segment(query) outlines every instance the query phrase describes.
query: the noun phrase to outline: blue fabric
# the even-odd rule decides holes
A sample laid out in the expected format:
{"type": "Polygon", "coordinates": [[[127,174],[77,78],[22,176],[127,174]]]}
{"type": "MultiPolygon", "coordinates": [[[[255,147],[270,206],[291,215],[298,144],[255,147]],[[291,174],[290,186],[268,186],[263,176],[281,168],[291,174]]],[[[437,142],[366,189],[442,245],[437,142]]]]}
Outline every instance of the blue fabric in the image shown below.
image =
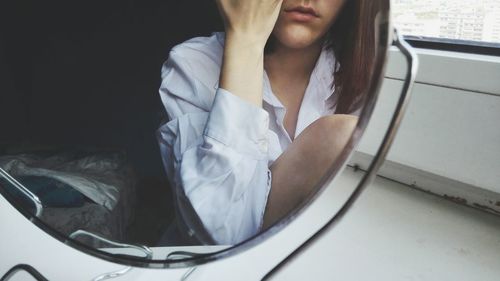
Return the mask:
{"type": "MultiPolygon", "coordinates": [[[[72,187],[55,179],[41,176],[20,176],[15,178],[39,198],[44,207],[81,207],[86,201],[86,197],[72,187]]],[[[3,178],[0,178],[0,184],[5,187],[7,191],[23,203],[30,206],[32,205],[31,200],[27,199],[25,195],[15,187],[3,178]]]]}

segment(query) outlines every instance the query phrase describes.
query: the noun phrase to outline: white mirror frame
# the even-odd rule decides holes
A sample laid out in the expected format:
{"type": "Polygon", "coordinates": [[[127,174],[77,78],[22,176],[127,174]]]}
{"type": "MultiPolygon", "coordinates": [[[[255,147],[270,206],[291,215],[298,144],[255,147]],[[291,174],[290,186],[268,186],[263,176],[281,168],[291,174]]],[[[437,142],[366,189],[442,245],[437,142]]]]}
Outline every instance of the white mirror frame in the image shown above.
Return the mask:
{"type": "MultiPolygon", "coordinates": [[[[391,145],[405,110],[415,77],[417,65],[416,58],[410,47],[396,34],[394,44],[400,48],[407,58],[409,68],[404,89],[389,128],[369,171],[358,186],[332,188],[335,184],[335,179],[328,184],[316,199],[289,221],[281,222],[287,225],[275,233],[269,233],[235,254],[216,260],[218,254],[207,256],[206,261],[215,260],[215,261],[187,268],[181,264],[176,268],[175,264],[166,270],[161,264],[152,264],[149,268],[133,267],[101,259],[72,247],[56,239],[31,222],[4,198],[0,195],[0,250],[2,254],[0,258],[0,276],[4,275],[2,281],[27,268],[35,271],[34,278],[47,278],[44,280],[105,280],[119,277],[120,280],[263,280],[279,270],[290,259],[304,249],[304,246],[314,241],[324,230],[338,222],[375,176],[376,172],[382,163],[391,145]],[[22,267],[15,268],[18,264],[30,265],[22,267]],[[332,200],[339,201],[332,204],[332,200]],[[36,277],[36,270],[40,276],[36,277]],[[6,274],[9,269],[14,269],[6,274]]],[[[379,90],[381,77],[377,84],[375,91],[379,90]]],[[[381,71],[380,76],[385,72],[381,71]]]]}

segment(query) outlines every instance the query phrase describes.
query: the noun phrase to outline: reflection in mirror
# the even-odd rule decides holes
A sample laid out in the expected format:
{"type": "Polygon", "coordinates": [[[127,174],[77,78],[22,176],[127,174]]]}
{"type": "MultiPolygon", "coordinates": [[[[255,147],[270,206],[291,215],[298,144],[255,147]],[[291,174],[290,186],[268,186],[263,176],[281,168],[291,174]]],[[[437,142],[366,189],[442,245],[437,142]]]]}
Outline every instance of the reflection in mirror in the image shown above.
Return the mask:
{"type": "Polygon", "coordinates": [[[286,1],[281,5],[273,4],[247,5],[243,3],[231,7],[228,1],[221,0],[217,2],[225,25],[225,33],[219,32],[207,37],[197,37],[176,45],[163,66],[160,92],[169,120],[159,130],[162,156],[175,197],[177,211],[175,236],[165,237],[171,241],[178,239],[184,243],[202,243],[229,245],[240,243],[274,224],[304,202],[316,188],[319,181],[343,151],[355,127],[366,97],[376,53],[374,22],[380,1],[343,1],[335,0],[313,1],[305,5],[299,1],[286,1]]]}
{"type": "Polygon", "coordinates": [[[376,63],[384,60],[387,46],[387,1],[352,0],[282,1],[259,1],[254,5],[245,0],[230,8],[230,0],[200,1],[194,11],[190,2],[149,1],[131,6],[117,0],[98,9],[86,2],[82,7],[32,5],[41,12],[23,15],[24,7],[13,0],[3,9],[2,19],[20,24],[1,33],[0,49],[1,123],[3,130],[0,141],[0,192],[24,212],[35,216],[37,208],[28,195],[32,195],[41,201],[42,211],[34,222],[62,237],[73,239],[83,245],[111,253],[148,259],[177,260],[224,249],[258,235],[305,205],[334,167],[340,167],[355,143],[350,140],[366,105],[376,95],[368,89],[378,81],[380,73],[373,73],[376,63]],[[199,25],[191,31],[193,17],[201,20],[199,25]]]}

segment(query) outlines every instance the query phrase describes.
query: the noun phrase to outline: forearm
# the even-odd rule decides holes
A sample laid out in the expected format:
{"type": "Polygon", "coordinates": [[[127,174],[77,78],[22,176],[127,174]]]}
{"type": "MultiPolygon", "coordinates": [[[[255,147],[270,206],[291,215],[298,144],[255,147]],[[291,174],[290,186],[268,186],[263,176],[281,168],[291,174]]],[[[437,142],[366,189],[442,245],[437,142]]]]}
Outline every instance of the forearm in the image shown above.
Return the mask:
{"type": "Polygon", "coordinates": [[[227,33],[224,49],[224,53],[220,77],[219,87],[220,87],[249,102],[260,107],[262,106],[263,78],[263,71],[264,47],[265,43],[240,34],[235,34],[227,33]]]}

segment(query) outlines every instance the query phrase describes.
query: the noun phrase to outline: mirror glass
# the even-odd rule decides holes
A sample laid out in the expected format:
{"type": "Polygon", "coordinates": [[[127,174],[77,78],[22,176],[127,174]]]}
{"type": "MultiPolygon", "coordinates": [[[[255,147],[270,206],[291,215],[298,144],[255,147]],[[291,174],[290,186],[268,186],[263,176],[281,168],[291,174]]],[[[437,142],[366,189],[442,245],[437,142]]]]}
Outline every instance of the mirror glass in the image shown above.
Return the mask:
{"type": "Polygon", "coordinates": [[[388,45],[388,1],[358,0],[325,0],[270,2],[256,8],[241,1],[241,7],[230,8],[228,0],[206,1],[84,1],[68,3],[64,1],[9,1],[0,5],[0,193],[36,224],[57,238],[83,250],[95,249],[99,251],[148,259],[175,260],[229,248],[255,237],[309,204],[315,193],[331,180],[342,167],[366,126],[375,100],[388,45]]]}

